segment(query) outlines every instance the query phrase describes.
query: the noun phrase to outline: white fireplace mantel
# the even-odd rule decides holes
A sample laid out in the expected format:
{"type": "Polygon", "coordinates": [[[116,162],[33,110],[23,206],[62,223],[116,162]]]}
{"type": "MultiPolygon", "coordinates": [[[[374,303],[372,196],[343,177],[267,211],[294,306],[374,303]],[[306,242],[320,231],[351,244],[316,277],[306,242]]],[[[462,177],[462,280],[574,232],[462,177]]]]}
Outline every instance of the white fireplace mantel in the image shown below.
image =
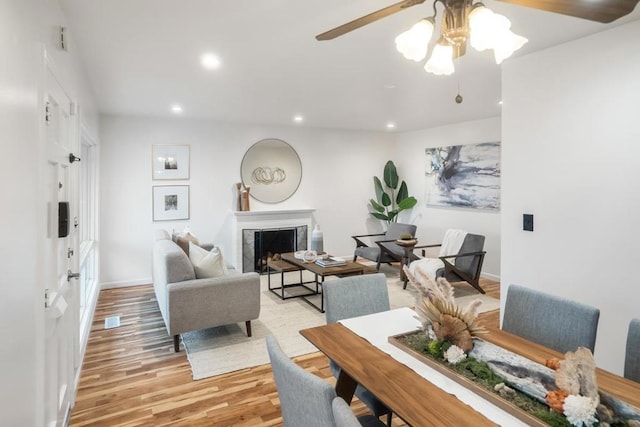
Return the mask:
{"type": "Polygon", "coordinates": [[[232,236],[234,258],[232,262],[235,267],[242,272],[242,231],[245,229],[263,229],[307,226],[309,236],[311,232],[313,223],[313,214],[316,209],[308,208],[300,209],[276,210],[238,211],[233,211],[233,238],[232,236]]]}

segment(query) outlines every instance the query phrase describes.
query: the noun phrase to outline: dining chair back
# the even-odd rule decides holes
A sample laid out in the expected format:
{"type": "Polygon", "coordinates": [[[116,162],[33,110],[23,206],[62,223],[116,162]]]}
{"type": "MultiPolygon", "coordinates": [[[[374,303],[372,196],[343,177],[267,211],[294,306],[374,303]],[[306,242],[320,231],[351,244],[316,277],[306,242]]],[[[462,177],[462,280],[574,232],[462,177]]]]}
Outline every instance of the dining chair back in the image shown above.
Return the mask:
{"type": "Polygon", "coordinates": [[[366,416],[356,417],[347,403],[341,397],[336,397],[332,403],[332,409],[336,424],[336,427],[359,427],[363,426],[370,427],[384,427],[384,424],[374,416],[366,416]]]}
{"type": "MultiPolygon", "coordinates": [[[[390,310],[389,298],[385,275],[381,273],[353,276],[327,281],[323,283],[323,293],[326,321],[329,325],[343,319],[361,316],[390,310]]],[[[372,412],[377,417],[387,414],[387,425],[391,426],[391,410],[366,388],[358,385],[354,393],[372,412]]],[[[337,378],[341,369],[330,359],[330,368],[333,374],[337,378]]]]}
{"type": "Polygon", "coordinates": [[[333,280],[327,280],[323,285],[323,296],[324,300],[326,323],[333,323],[346,318],[356,317],[389,310],[390,306],[386,277],[383,273],[370,274],[351,276],[333,280]]]}
{"type": "Polygon", "coordinates": [[[512,284],[508,288],[502,324],[502,329],[562,353],[575,350],[579,347],[585,347],[594,352],[595,343],[600,311],[596,308],[570,300],[521,286],[512,284]]]}
{"type": "Polygon", "coordinates": [[[284,427],[326,427],[335,425],[331,404],[336,395],[332,386],[321,378],[306,371],[292,361],[282,350],[276,339],[272,336],[267,336],[266,341],[267,349],[271,363],[280,402],[284,427]]]}
{"type": "Polygon", "coordinates": [[[624,377],[640,383],[640,319],[632,319],[629,325],[627,337],[624,370],[624,377]]]}

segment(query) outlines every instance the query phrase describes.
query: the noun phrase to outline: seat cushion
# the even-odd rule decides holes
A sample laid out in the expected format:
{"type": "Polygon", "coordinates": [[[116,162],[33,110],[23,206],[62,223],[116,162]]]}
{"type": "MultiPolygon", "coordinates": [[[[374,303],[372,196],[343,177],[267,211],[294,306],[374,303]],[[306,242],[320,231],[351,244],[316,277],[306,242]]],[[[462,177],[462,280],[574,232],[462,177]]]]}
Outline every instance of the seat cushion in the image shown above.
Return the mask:
{"type": "Polygon", "coordinates": [[[377,261],[380,254],[380,250],[377,246],[375,247],[359,247],[355,249],[354,254],[356,256],[375,261],[377,261]]]}

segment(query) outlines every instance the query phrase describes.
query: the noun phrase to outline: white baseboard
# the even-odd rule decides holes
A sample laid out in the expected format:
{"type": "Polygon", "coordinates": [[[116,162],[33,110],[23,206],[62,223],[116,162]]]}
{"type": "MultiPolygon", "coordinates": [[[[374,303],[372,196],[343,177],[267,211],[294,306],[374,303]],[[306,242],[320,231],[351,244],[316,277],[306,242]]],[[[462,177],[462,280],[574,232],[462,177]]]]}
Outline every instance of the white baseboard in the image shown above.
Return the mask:
{"type": "Polygon", "coordinates": [[[500,276],[488,273],[482,272],[481,274],[481,278],[482,277],[497,281],[500,281],[500,276]]]}
{"type": "Polygon", "coordinates": [[[105,282],[100,284],[100,288],[103,289],[119,288],[124,287],[128,287],[142,285],[152,284],[152,278],[143,278],[145,279],[131,280],[115,282],[105,282]]]}

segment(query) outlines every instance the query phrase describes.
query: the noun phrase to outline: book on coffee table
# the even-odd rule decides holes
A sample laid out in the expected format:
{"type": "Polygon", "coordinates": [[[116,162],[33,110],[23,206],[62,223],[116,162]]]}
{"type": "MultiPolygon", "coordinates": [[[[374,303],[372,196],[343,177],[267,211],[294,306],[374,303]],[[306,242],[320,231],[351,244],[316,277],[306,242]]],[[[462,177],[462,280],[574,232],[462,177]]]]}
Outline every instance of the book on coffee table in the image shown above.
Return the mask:
{"type": "Polygon", "coordinates": [[[335,257],[329,256],[330,257],[323,258],[319,258],[314,262],[318,265],[322,267],[332,267],[346,265],[346,261],[343,259],[335,257]]]}

